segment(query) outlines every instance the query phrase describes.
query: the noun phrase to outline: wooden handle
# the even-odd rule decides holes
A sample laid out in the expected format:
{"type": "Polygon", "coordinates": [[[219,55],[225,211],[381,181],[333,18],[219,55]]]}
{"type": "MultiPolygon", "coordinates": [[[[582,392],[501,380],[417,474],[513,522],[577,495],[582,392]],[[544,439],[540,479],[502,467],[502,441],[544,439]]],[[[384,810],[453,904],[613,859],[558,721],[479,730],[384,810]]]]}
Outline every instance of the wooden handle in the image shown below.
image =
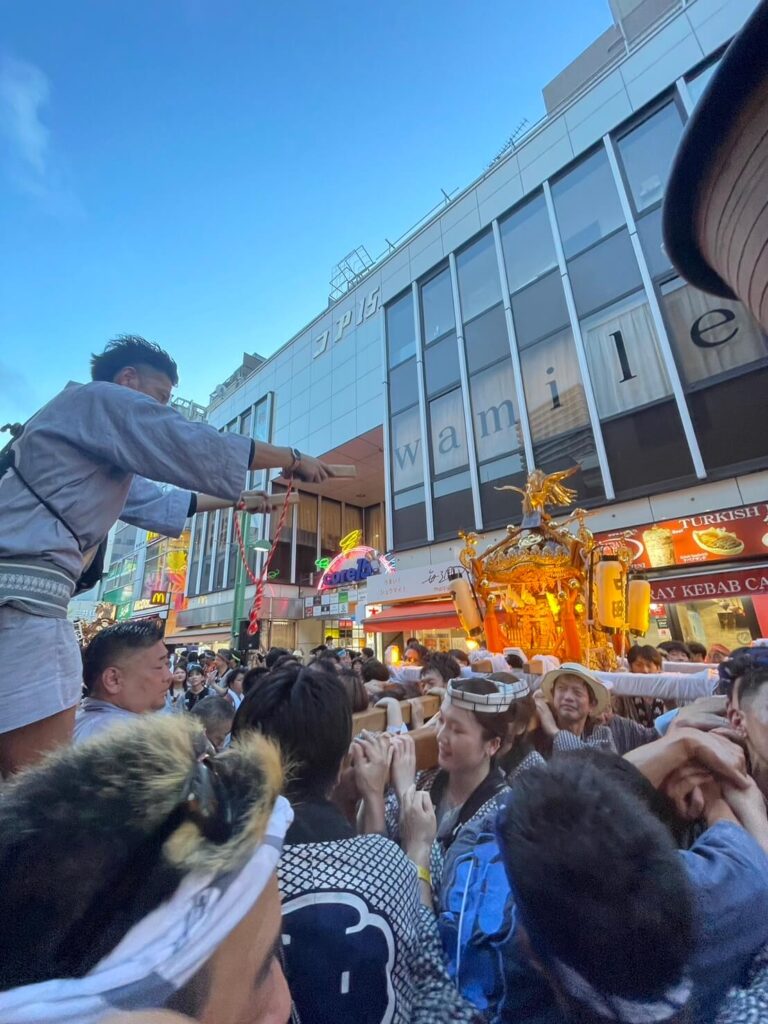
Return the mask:
{"type": "Polygon", "coordinates": [[[345,477],[347,478],[356,477],[357,473],[356,466],[352,465],[327,465],[333,477],[345,477]]]}

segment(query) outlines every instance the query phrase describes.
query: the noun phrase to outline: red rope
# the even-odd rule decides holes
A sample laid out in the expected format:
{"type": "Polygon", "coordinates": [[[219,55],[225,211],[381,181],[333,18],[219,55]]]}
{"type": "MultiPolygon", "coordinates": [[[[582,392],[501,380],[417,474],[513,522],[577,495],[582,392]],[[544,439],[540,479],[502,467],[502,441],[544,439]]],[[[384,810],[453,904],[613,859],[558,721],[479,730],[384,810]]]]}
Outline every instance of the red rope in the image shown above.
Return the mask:
{"type": "Polygon", "coordinates": [[[262,567],[260,575],[257,577],[251,569],[248,561],[237,509],[234,514],[234,525],[241,559],[249,581],[255,585],[256,589],[249,616],[248,635],[255,635],[258,631],[258,623],[264,596],[264,585],[286,521],[289,507],[289,500],[293,487],[293,481],[289,480],[284,503],[276,527],[274,540],[262,567]]]}

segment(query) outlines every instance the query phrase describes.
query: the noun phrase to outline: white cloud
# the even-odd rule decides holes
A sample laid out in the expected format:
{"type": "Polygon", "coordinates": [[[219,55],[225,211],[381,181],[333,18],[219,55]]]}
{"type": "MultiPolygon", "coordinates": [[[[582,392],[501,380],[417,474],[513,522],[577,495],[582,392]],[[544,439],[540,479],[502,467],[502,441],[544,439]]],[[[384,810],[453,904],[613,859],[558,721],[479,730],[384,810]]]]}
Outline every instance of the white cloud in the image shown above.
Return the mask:
{"type": "Polygon", "coordinates": [[[41,112],[49,99],[50,89],[48,79],[41,69],[30,63],[5,55],[0,60],[0,129],[8,141],[12,154],[28,176],[40,186],[44,183],[47,175],[50,144],[50,130],[42,123],[41,112]]]}

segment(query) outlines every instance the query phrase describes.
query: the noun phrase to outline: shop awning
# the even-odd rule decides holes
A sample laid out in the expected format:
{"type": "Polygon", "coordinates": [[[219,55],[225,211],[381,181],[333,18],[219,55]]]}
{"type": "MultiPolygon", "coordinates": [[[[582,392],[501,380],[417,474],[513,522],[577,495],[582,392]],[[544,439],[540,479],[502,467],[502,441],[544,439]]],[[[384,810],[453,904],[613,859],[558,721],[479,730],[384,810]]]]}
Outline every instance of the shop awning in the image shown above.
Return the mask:
{"type": "Polygon", "coordinates": [[[164,637],[165,642],[183,646],[220,644],[229,645],[231,641],[230,631],[219,628],[210,629],[197,629],[181,630],[164,637]]]}
{"type": "Polygon", "coordinates": [[[458,628],[460,624],[452,601],[396,605],[383,609],[380,613],[368,617],[362,622],[367,632],[396,632],[420,629],[435,629],[458,628]]]}

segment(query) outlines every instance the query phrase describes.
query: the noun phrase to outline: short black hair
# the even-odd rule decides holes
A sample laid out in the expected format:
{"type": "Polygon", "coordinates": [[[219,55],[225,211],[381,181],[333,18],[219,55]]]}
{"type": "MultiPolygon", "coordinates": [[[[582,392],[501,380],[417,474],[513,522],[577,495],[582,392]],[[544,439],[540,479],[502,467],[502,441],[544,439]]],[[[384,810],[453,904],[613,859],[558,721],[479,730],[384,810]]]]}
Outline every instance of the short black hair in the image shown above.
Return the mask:
{"type": "Polygon", "coordinates": [[[155,619],[120,622],[101,631],[90,642],[83,653],[83,681],[86,689],[90,691],[106,669],[112,666],[121,655],[128,651],[151,647],[163,639],[163,627],[155,619]]]}
{"type": "Polygon", "coordinates": [[[362,647],[360,654],[368,659],[373,658],[375,653],[373,649],[369,647],[362,647]]]}
{"type": "Polygon", "coordinates": [[[671,653],[675,651],[679,651],[685,654],[690,658],[691,654],[691,651],[689,647],[685,642],[676,640],[672,640],[662,642],[657,645],[657,649],[667,654],[671,653]]]}
{"type": "Polygon", "coordinates": [[[660,650],[648,644],[641,645],[637,644],[630,646],[627,656],[627,661],[630,666],[636,661],[641,659],[648,661],[661,668],[663,659],[660,650]]]}
{"type": "Polygon", "coordinates": [[[269,669],[273,668],[282,658],[289,657],[290,653],[286,648],[278,647],[272,647],[266,655],[265,662],[266,667],[269,669]]]}
{"type": "Polygon", "coordinates": [[[316,664],[307,668],[297,663],[286,663],[273,671],[248,693],[237,712],[232,732],[235,739],[251,728],[278,742],[288,763],[290,778],[287,790],[292,797],[311,795],[326,796],[334,784],[352,738],[352,713],[347,693],[336,671],[316,664]]]}
{"type": "Polygon", "coordinates": [[[353,714],[367,710],[369,703],[369,698],[362,681],[352,669],[347,668],[343,668],[340,672],[336,673],[344,688],[350,703],[350,707],[353,714]]]}
{"type": "Polygon", "coordinates": [[[386,666],[381,662],[375,659],[371,658],[364,663],[362,667],[362,677],[364,682],[378,681],[387,682],[390,678],[390,673],[386,666]]]}
{"type": "Polygon", "coordinates": [[[697,655],[706,658],[707,654],[707,647],[703,644],[697,641],[686,641],[686,644],[690,651],[691,655],[697,655]]]}
{"type": "Polygon", "coordinates": [[[178,383],[178,369],[176,363],[165,350],[141,337],[132,335],[120,335],[110,341],[102,353],[91,355],[91,380],[113,382],[122,369],[131,366],[138,368],[142,366],[148,367],[167,376],[175,387],[178,383]]]}
{"type": "MultiPolygon", "coordinates": [[[[750,703],[764,685],[768,684],[768,659],[758,661],[748,655],[741,655],[724,663],[729,669],[733,681],[738,683],[736,694],[740,707],[750,703]]],[[[733,692],[733,683],[730,691],[733,692]]]]}
{"type": "Polygon", "coordinates": [[[234,718],[235,712],[233,705],[225,698],[219,695],[209,695],[196,703],[189,714],[200,718],[206,731],[211,726],[226,724],[230,728],[234,718]]]}
{"type": "Polygon", "coordinates": [[[514,653],[510,653],[505,656],[505,659],[510,668],[517,669],[523,669],[525,664],[523,658],[519,655],[514,653]]]}
{"type": "Polygon", "coordinates": [[[565,761],[557,760],[519,775],[499,819],[498,832],[504,864],[531,947],[546,967],[555,958],[575,970],[603,995],[633,999],[656,999],[681,978],[694,946],[694,904],[685,869],[669,833],[634,793],[601,770],[591,759],[574,757],[565,761]]]}
{"type": "Polygon", "coordinates": [[[259,683],[259,681],[269,674],[269,670],[263,664],[252,668],[247,671],[243,680],[242,690],[244,696],[248,694],[253,687],[259,683]]]}
{"type": "Polygon", "coordinates": [[[409,637],[406,641],[406,647],[412,646],[413,645],[418,644],[418,642],[417,638],[413,637],[409,637]]]}
{"type": "Polygon", "coordinates": [[[460,649],[450,649],[447,653],[456,659],[462,666],[469,666],[469,660],[468,653],[460,649]]]}
{"type": "Polygon", "coordinates": [[[328,647],[324,644],[320,644],[310,650],[310,655],[318,656],[323,653],[327,651],[328,647]]]}
{"type": "Polygon", "coordinates": [[[443,652],[434,652],[428,654],[424,661],[420,674],[422,677],[426,674],[432,672],[437,673],[446,684],[452,679],[460,677],[461,673],[461,668],[458,662],[450,654],[443,652]]]}

